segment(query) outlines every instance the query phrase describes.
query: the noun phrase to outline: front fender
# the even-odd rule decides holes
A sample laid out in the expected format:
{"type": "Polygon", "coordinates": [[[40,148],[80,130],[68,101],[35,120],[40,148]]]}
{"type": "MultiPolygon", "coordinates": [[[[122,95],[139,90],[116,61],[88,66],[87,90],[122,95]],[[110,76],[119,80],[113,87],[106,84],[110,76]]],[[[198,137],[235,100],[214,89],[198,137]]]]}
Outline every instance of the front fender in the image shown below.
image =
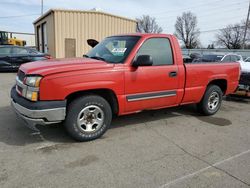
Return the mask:
{"type": "Polygon", "coordinates": [[[113,91],[117,95],[122,95],[124,92],[124,76],[123,72],[117,71],[111,71],[113,72],[98,73],[78,75],[72,75],[65,77],[57,77],[52,79],[48,77],[46,77],[41,81],[40,90],[40,100],[65,100],[67,96],[71,94],[76,92],[97,89],[109,89],[113,91]]]}
{"type": "Polygon", "coordinates": [[[92,81],[94,82],[90,82],[78,83],[72,84],[64,87],[64,99],[66,99],[70,94],[82,91],[94,90],[99,89],[107,89],[112,90],[117,96],[117,93],[115,91],[117,90],[116,85],[117,84],[113,81],[92,81]]]}

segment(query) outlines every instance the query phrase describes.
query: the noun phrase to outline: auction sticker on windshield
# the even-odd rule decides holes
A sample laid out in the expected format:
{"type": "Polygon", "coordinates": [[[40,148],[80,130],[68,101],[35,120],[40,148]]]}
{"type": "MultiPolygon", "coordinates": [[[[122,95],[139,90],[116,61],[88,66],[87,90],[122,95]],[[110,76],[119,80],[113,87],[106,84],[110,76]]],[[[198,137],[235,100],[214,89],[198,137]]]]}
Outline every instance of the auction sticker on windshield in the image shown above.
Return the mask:
{"type": "Polygon", "coordinates": [[[115,48],[113,49],[112,50],[112,54],[116,56],[123,56],[127,49],[128,48],[115,48]]]}

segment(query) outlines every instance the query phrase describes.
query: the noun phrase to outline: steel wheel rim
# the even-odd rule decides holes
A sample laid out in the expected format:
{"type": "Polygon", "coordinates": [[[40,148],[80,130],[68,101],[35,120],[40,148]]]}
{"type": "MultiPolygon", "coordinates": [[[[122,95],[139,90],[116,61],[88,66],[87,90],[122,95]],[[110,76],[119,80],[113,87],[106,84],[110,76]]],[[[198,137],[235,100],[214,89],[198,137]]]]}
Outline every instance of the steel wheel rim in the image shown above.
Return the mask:
{"type": "Polygon", "coordinates": [[[212,92],[208,99],[208,107],[210,110],[214,110],[218,107],[219,103],[220,97],[218,93],[219,92],[214,92],[216,91],[212,92]]]}
{"type": "Polygon", "coordinates": [[[103,124],[104,120],[104,114],[103,110],[99,107],[95,105],[90,105],[81,110],[79,114],[78,113],[77,121],[77,125],[80,130],[84,132],[91,133],[95,132],[100,129],[103,124]]]}

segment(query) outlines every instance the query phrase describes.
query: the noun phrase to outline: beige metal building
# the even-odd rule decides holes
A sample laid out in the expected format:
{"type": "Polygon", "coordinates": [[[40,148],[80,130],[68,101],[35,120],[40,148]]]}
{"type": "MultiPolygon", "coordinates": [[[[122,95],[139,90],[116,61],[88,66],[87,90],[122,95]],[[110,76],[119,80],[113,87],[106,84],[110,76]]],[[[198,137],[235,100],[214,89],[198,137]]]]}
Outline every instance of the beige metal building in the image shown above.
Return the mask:
{"type": "Polygon", "coordinates": [[[43,52],[48,53],[52,56],[57,58],[70,57],[80,57],[87,52],[90,48],[87,44],[87,39],[94,39],[99,41],[108,36],[113,35],[127,33],[134,33],[136,30],[136,21],[131,19],[126,18],[98,11],[82,11],[70,10],[52,9],[47,12],[42,16],[37,19],[34,23],[36,39],[36,45],[39,51],[43,52]]]}

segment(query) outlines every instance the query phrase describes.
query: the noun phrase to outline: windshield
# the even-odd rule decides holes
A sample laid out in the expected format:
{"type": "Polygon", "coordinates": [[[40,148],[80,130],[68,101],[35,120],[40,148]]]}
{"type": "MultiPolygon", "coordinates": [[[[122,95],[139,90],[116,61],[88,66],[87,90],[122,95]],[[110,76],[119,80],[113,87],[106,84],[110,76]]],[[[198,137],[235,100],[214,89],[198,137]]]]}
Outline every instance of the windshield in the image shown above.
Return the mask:
{"type": "Polygon", "coordinates": [[[140,38],[139,36],[116,36],[114,37],[109,37],[105,39],[97,45],[88,53],[86,57],[98,59],[106,61],[112,63],[123,63],[137,42],[140,38]]]}
{"type": "Polygon", "coordinates": [[[1,32],[0,30],[0,39],[5,39],[3,40],[8,39],[8,33],[6,32],[1,32]]]}
{"type": "Polygon", "coordinates": [[[8,39],[8,34],[9,33],[5,32],[0,31],[0,44],[6,44],[8,39]]]}

